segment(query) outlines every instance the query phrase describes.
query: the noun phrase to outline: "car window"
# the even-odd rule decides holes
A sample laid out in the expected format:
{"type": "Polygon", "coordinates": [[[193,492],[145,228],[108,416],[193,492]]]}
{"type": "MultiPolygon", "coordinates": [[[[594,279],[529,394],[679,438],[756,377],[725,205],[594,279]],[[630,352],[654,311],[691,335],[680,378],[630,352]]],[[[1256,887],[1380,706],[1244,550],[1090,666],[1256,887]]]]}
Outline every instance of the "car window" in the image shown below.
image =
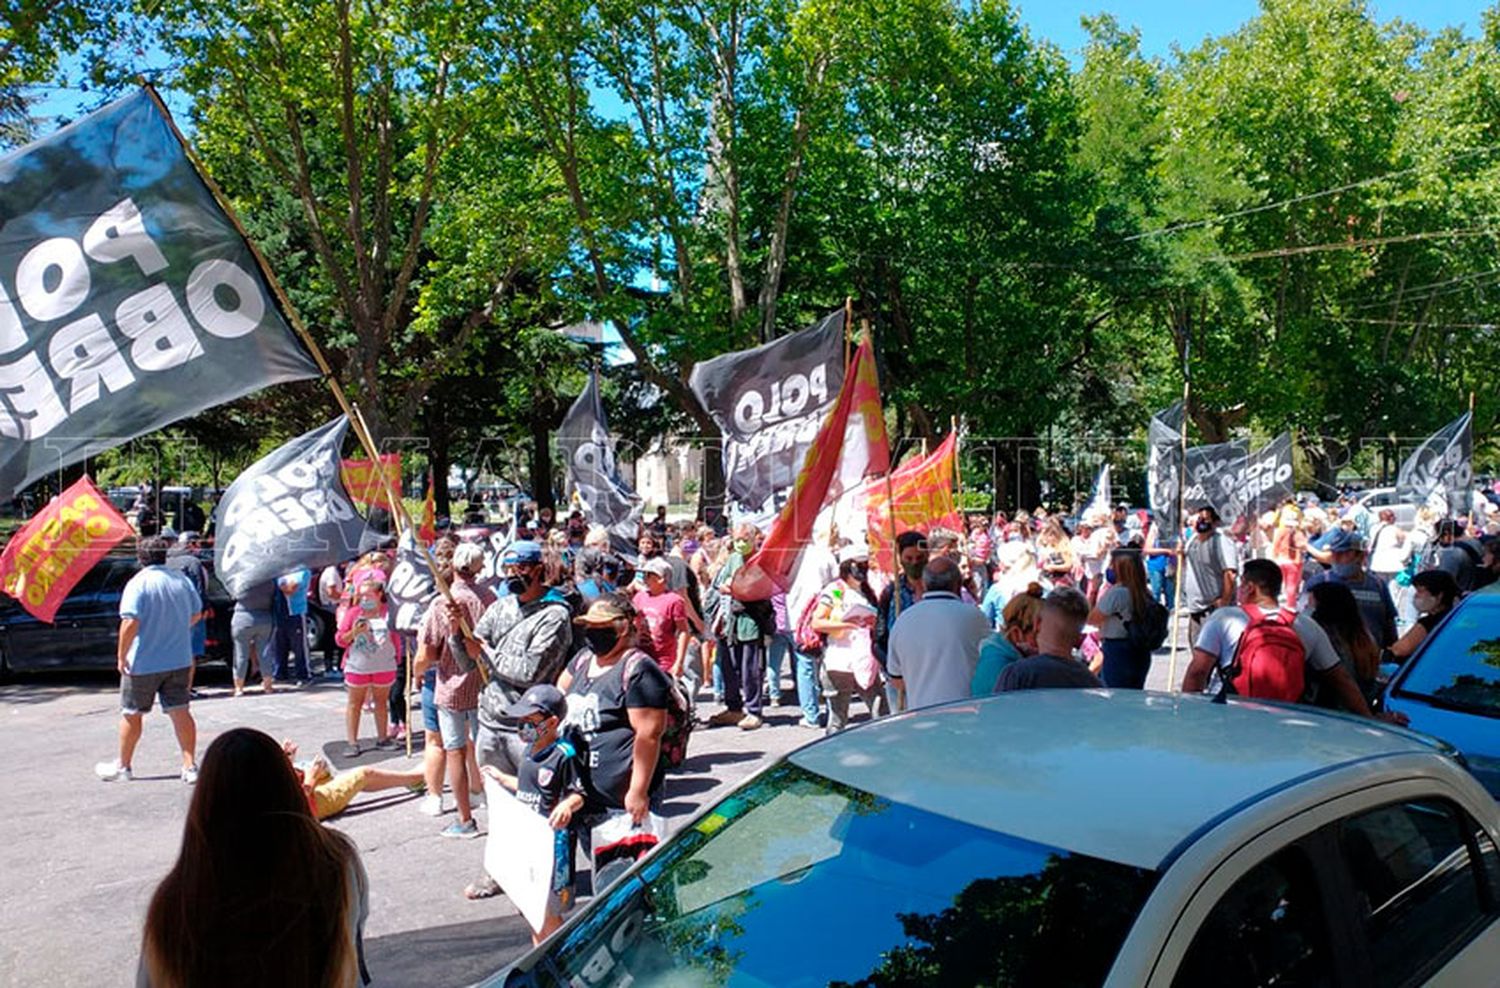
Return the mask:
{"type": "Polygon", "coordinates": [[[1310,863],[1302,849],[1292,846],[1256,866],[1226,892],[1200,926],[1173,981],[1174,988],[1262,988],[1295,984],[1301,988],[1318,988],[1335,984],[1322,898],[1310,863]]]}
{"type": "Polygon", "coordinates": [[[1156,879],[1155,873],[1025,841],[862,792],[785,763],[766,772],[667,843],[641,870],[614,887],[597,908],[556,941],[524,980],[537,985],[728,985],[823,986],[862,984],[1099,986],[1156,879]]]}
{"type": "Polygon", "coordinates": [[[1365,927],[1376,985],[1404,986],[1461,947],[1482,924],[1486,910],[1481,895],[1480,877],[1472,862],[1469,845],[1475,824],[1446,802],[1433,800],[1393,804],[1344,821],[1338,826],[1338,843],[1356,893],[1356,917],[1365,927]]]}
{"type": "Polygon", "coordinates": [[[1397,694],[1415,696],[1460,709],[1500,716],[1500,607],[1485,600],[1474,600],[1463,605],[1436,629],[1427,641],[1397,689],[1397,694]]]}

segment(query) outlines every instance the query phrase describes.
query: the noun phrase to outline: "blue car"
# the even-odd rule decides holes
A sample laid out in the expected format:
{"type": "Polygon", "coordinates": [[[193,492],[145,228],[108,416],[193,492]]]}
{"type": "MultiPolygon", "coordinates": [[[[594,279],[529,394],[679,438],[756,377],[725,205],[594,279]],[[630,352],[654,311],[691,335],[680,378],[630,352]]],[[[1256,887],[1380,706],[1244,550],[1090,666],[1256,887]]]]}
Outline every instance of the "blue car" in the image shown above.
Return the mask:
{"type": "Polygon", "coordinates": [[[1493,585],[1462,600],[1393,677],[1384,694],[1385,708],[1410,717],[1410,728],[1445,740],[1461,751],[1473,773],[1493,796],[1500,800],[1500,584],[1493,585]]]}

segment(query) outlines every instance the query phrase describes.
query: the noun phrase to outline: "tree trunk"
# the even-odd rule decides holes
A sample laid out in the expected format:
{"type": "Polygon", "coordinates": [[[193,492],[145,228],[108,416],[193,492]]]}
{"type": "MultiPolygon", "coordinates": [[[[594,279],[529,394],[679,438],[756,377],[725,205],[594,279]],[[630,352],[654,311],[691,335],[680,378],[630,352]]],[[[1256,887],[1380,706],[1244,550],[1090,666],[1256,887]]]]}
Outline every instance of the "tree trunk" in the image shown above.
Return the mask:
{"type": "Polygon", "coordinates": [[[532,443],[530,458],[530,482],[532,497],[538,509],[551,508],[555,511],[554,480],[550,443],[552,424],[546,408],[539,403],[533,409],[529,424],[532,443]]]}

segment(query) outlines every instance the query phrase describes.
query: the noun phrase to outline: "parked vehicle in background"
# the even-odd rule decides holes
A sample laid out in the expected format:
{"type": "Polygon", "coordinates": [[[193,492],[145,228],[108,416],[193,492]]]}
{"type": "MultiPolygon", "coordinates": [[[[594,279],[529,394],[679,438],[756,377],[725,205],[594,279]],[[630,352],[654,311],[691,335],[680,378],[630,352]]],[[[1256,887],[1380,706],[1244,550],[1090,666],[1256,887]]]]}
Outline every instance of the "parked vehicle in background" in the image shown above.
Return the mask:
{"type": "MultiPolygon", "coordinates": [[[[0,673],[61,669],[116,669],[120,598],[126,582],[140,569],[135,556],[111,555],[100,560],[73,589],[61,605],[52,624],[37,620],[12,598],[0,594],[0,673]]],[[[229,627],[234,600],[217,579],[209,575],[207,593],[209,608],[206,654],[209,659],[228,662],[232,652],[229,627]]]]}
{"type": "Polygon", "coordinates": [[[1384,708],[1407,715],[1411,728],[1443,739],[1461,751],[1471,770],[1494,796],[1500,800],[1500,585],[1493,585],[1463,599],[1427,637],[1390,680],[1384,694],[1384,708]]]}
{"type": "Polygon", "coordinates": [[[1194,986],[1494,984],[1500,959],[1500,809],[1444,743],[1372,721],[1298,706],[1132,691],[1040,689],[933,707],[869,723],[790,753],[695,819],[626,872],[543,944],[486,983],[490,986],[821,985],[833,984],[1194,986]]]}
{"type": "Polygon", "coordinates": [[[1406,501],[1401,498],[1394,487],[1382,487],[1365,491],[1358,496],[1357,503],[1365,508],[1375,517],[1381,509],[1389,508],[1394,511],[1396,524],[1403,530],[1409,531],[1415,524],[1418,505],[1406,501]]]}

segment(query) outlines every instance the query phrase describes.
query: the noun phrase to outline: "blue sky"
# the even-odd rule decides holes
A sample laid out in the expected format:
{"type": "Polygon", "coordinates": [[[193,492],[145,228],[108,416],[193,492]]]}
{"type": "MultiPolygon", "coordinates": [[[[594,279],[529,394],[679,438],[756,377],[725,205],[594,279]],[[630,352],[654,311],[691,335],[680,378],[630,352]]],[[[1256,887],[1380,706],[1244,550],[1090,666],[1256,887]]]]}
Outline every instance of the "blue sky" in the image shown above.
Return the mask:
{"type": "MultiPolygon", "coordinates": [[[[1099,2],[1079,3],[1072,0],[1031,0],[1017,3],[1022,19],[1034,36],[1051,41],[1076,61],[1084,39],[1079,18],[1104,12],[1112,13],[1123,26],[1134,26],[1140,29],[1143,49],[1149,55],[1169,56],[1174,42],[1186,49],[1194,47],[1207,37],[1227,34],[1257,14],[1260,5],[1252,0],[1123,0],[1115,3],[1099,2]]],[[[1412,21],[1431,31],[1448,26],[1464,26],[1466,34],[1477,35],[1481,26],[1480,15],[1486,4],[1473,0],[1380,0],[1371,4],[1378,21],[1397,19],[1412,21]]]]}

